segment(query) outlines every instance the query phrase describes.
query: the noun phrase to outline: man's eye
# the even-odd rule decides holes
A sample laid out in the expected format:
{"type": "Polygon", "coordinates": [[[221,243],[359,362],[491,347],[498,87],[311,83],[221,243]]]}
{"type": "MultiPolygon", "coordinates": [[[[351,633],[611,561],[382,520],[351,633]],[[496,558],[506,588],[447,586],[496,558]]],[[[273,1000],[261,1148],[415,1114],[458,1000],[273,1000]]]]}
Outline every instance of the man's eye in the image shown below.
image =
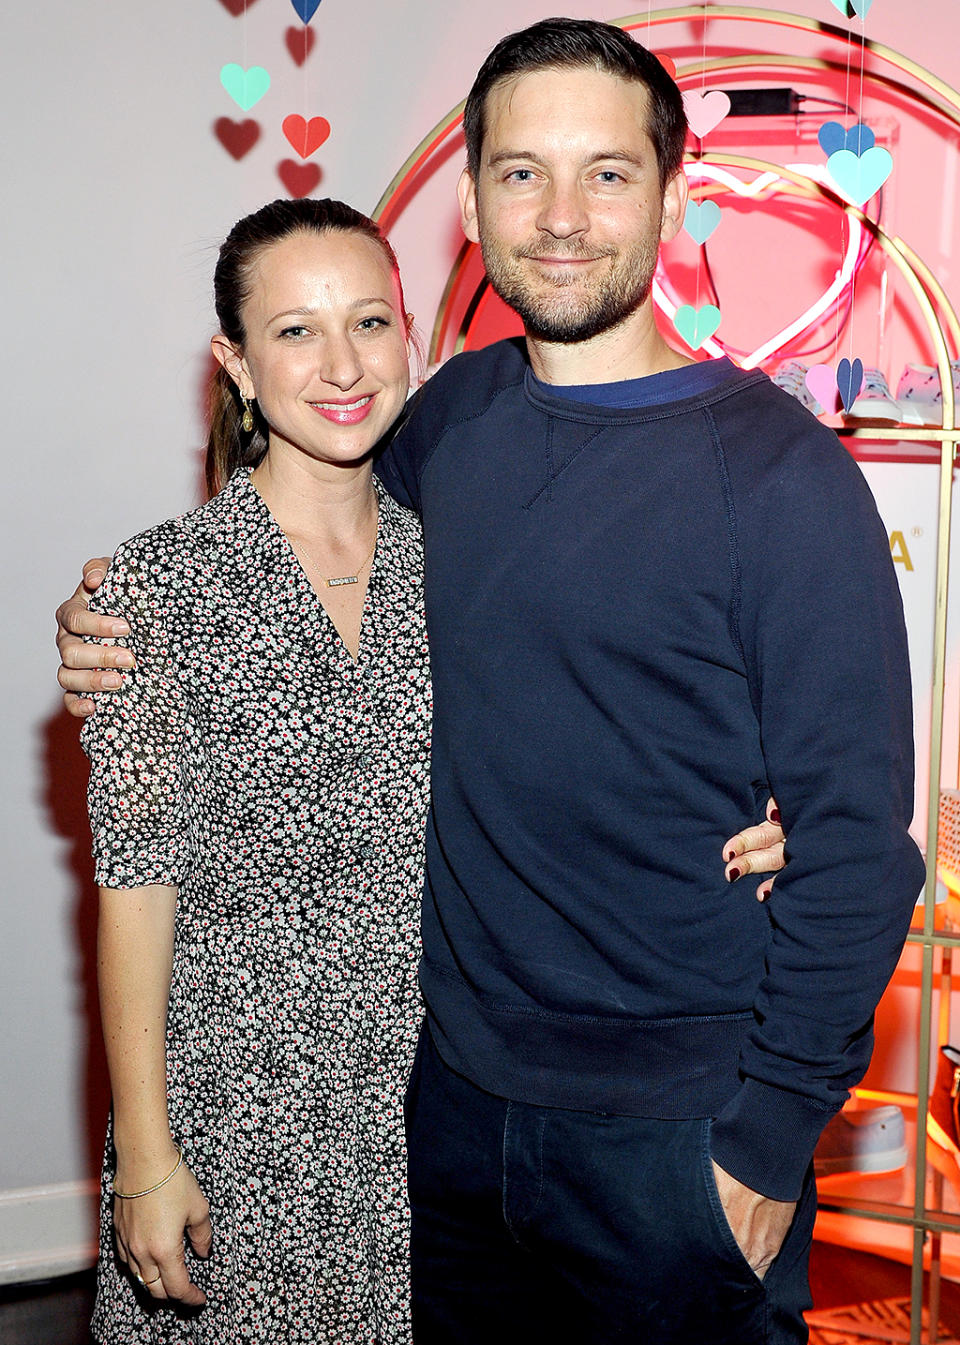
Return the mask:
{"type": "Polygon", "coordinates": [[[512,181],[525,182],[532,180],[533,174],[531,170],[527,169],[514,169],[508,175],[508,180],[512,181]]]}
{"type": "Polygon", "coordinates": [[[603,170],[597,175],[599,180],[605,183],[616,183],[624,180],[621,174],[613,170],[603,170]]]}

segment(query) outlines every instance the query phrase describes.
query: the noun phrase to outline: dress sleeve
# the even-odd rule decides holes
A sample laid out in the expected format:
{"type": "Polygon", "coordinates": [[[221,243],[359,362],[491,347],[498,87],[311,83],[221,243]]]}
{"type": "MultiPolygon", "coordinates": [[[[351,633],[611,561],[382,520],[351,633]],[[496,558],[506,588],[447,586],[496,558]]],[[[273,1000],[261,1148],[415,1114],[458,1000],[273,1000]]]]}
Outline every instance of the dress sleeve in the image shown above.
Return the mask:
{"type": "Polygon", "coordinates": [[[179,886],[191,868],[191,846],[185,798],[183,763],[186,726],[186,704],[182,686],[171,661],[166,594],[157,577],[157,568],[133,542],[120,547],[101,587],[90,604],[92,610],[122,614],[132,629],[129,637],[112,642],[132,649],[138,666],[125,674],[120,692],[95,694],[96,713],[85,721],[80,741],[90,761],[88,802],[97,884],[120,889],[159,884],[179,886]]]}

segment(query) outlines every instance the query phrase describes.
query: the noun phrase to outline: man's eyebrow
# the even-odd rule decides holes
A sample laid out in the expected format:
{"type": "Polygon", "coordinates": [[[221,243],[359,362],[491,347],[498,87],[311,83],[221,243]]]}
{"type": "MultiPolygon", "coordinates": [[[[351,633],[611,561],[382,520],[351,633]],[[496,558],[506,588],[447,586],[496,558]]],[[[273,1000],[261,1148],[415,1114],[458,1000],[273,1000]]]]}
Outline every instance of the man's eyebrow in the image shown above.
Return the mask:
{"type": "MultiPolygon", "coordinates": [[[[640,166],[645,162],[644,157],[623,149],[607,149],[591,153],[582,160],[584,166],[603,161],[619,162],[640,166]]],[[[496,168],[506,163],[521,160],[545,167],[546,161],[538,154],[530,151],[506,149],[493,154],[487,162],[488,168],[496,168]]]]}

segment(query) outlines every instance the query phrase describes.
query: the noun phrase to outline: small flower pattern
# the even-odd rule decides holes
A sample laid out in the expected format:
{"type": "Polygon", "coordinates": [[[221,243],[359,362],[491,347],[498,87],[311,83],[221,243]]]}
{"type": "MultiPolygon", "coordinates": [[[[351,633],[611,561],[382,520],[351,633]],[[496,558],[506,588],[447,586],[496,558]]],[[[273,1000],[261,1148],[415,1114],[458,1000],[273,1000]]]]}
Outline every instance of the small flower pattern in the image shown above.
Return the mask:
{"type": "Polygon", "coordinates": [[[410,1341],[408,1239],[402,1099],[422,1012],[417,983],[424,822],[429,788],[430,689],[422,595],[423,558],[419,522],[379,488],[380,522],[356,662],[351,658],[245,470],[207,505],[143,533],[119,549],[95,605],[127,616],[138,666],[115,696],[101,696],[81,735],[91,763],[89,802],[98,883],[119,889],[169,883],[179,888],[167,1034],[168,1097],[172,1131],[210,1204],[215,1243],[208,1262],[186,1253],[191,1274],[209,1296],[200,1314],[184,1316],[141,1293],[114,1254],[109,1184],[114,1164],[110,1136],[105,1157],[95,1338],[104,1345],[367,1345],[406,1345],[410,1341]]]}

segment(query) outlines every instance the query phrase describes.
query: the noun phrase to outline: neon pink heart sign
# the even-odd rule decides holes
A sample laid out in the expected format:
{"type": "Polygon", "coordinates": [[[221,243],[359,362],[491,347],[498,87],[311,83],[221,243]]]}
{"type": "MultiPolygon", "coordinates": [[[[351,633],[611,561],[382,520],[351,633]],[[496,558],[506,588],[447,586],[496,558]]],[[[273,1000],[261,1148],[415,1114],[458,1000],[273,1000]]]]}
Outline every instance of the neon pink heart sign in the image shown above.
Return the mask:
{"type": "MultiPolygon", "coordinates": [[[[847,242],[841,265],[833,280],[807,308],[779,332],[765,339],[746,356],[737,361],[744,369],[757,367],[788,343],[808,331],[843,293],[855,275],[865,245],[865,235],[859,220],[851,214],[847,219],[847,242]]],[[[699,159],[684,166],[692,184],[703,180],[720,184],[740,197],[757,198],[776,187],[782,180],[776,172],[766,171],[746,181],[707,159],[699,159]]],[[[676,290],[661,259],[652,289],[655,304],[673,324],[684,301],[676,290]]],[[[793,165],[791,169],[817,182],[830,184],[825,165],[793,165]]],[[[727,354],[723,344],[712,335],[702,342],[702,350],[715,357],[727,354]]]]}

